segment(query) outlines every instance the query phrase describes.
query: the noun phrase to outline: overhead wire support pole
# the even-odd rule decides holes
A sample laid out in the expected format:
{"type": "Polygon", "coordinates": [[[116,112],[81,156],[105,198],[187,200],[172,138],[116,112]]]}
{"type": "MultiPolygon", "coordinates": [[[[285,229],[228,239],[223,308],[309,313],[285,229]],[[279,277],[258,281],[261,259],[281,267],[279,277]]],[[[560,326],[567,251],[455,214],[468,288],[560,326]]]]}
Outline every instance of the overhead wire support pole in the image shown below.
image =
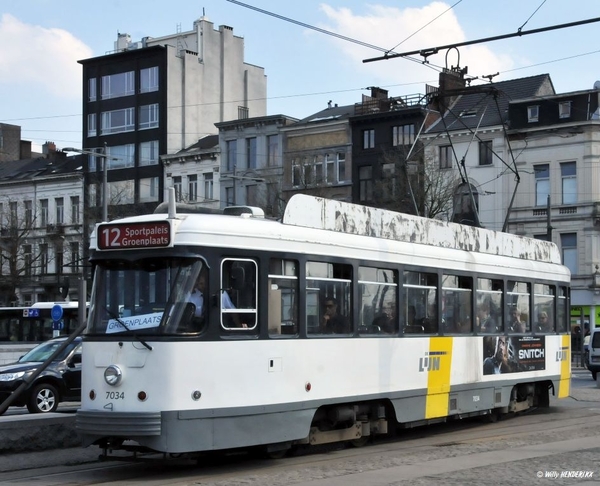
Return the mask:
{"type": "Polygon", "coordinates": [[[410,56],[416,54],[426,57],[437,53],[441,50],[489,42],[539,33],[578,26],[598,22],[600,21],[600,17],[551,26],[525,31],[519,30],[513,33],[490,37],[469,41],[430,48],[399,53],[391,54],[386,53],[384,56],[374,58],[364,59],[362,63],[367,63],[377,61],[410,56]]]}

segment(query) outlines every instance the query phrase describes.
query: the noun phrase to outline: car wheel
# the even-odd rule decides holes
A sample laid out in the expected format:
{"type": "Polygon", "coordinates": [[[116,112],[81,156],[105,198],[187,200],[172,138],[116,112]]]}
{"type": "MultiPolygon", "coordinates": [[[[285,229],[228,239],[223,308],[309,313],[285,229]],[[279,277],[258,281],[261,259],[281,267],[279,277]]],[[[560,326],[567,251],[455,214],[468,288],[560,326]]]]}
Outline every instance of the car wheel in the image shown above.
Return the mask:
{"type": "Polygon", "coordinates": [[[591,371],[592,376],[593,380],[596,380],[597,374],[597,372],[595,371],[591,371]]]}
{"type": "Polygon", "coordinates": [[[45,413],[54,412],[57,410],[59,402],[58,391],[53,385],[47,384],[38,384],[32,389],[27,406],[30,413],[45,413]]]}

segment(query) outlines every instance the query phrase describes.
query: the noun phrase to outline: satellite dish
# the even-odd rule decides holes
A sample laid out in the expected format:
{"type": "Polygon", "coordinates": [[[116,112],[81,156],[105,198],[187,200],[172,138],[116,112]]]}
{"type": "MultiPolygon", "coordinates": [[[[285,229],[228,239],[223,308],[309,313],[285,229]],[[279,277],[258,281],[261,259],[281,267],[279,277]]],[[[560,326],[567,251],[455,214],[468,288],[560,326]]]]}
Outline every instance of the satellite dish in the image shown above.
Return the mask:
{"type": "Polygon", "coordinates": [[[600,80],[598,80],[594,83],[593,88],[595,90],[600,90],[600,80]]]}

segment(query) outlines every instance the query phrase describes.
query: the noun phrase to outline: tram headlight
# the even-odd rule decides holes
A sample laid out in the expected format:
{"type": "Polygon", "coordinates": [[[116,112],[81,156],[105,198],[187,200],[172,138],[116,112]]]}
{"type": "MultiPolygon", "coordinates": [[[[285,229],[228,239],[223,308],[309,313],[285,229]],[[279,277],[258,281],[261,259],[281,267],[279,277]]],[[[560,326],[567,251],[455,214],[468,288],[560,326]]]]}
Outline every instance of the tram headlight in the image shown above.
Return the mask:
{"type": "Polygon", "coordinates": [[[105,369],[104,374],[104,378],[106,383],[111,386],[115,386],[119,385],[122,379],[122,372],[120,368],[116,365],[110,365],[105,369]]]}

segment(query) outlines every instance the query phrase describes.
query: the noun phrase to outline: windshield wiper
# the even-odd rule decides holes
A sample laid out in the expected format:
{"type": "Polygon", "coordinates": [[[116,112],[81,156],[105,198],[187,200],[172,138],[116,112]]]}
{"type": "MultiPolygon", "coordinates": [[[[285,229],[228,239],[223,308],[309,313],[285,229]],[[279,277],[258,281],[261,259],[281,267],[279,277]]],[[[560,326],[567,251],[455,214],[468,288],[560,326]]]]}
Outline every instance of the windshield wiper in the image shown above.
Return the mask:
{"type": "Polygon", "coordinates": [[[130,333],[144,346],[151,351],[153,350],[152,346],[146,342],[139,336],[130,329],[120,317],[113,312],[105,305],[104,308],[110,317],[116,320],[124,329],[130,333]]]}

